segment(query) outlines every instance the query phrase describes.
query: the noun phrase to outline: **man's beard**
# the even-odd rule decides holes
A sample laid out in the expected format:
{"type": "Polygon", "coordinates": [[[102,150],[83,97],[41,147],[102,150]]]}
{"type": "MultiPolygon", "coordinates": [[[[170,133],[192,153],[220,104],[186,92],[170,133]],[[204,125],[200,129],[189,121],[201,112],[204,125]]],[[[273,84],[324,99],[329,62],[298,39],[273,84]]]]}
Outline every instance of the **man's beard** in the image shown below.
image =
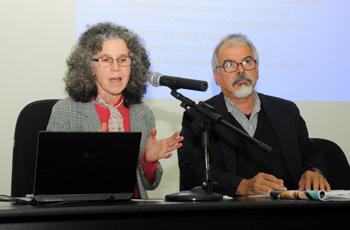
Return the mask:
{"type": "Polygon", "coordinates": [[[237,77],[232,83],[233,87],[235,84],[239,84],[238,82],[241,80],[245,80],[249,82],[248,84],[242,84],[238,86],[238,89],[233,91],[233,95],[239,99],[248,97],[253,91],[254,89],[253,82],[253,78],[250,76],[242,73],[238,73],[237,77]]]}

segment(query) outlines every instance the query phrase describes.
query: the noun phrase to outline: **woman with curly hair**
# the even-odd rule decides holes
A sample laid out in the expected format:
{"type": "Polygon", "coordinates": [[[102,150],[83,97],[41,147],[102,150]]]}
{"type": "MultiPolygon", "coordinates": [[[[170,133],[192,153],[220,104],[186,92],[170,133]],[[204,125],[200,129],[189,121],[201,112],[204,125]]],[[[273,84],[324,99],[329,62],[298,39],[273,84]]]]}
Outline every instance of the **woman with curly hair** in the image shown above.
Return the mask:
{"type": "Polygon", "coordinates": [[[133,198],[148,199],[146,190],[153,190],[159,185],[162,174],[162,169],[158,159],[168,158],[172,155],[171,151],[178,149],[182,144],[183,137],[176,132],[168,138],[160,140],[156,139],[155,119],[151,110],[141,102],[146,91],[147,73],[149,71],[150,63],[147,53],[138,36],[126,28],[110,23],[100,23],[90,27],[82,34],[67,61],[68,69],[65,79],[66,90],[69,97],[58,101],[53,108],[47,128],[48,131],[95,131],[142,132],[139,157],[140,161],[136,174],[137,178],[133,198]]]}

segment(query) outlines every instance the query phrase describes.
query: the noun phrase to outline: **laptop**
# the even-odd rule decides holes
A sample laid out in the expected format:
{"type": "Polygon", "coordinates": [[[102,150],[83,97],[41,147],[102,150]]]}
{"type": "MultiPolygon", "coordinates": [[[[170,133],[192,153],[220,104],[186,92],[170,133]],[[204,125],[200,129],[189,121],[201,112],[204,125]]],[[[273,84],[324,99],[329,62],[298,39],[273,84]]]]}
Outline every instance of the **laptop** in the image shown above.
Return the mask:
{"type": "Polygon", "coordinates": [[[34,185],[34,190],[32,196],[32,201],[37,203],[54,202],[106,201],[121,200],[131,200],[136,182],[136,173],[141,136],[141,132],[59,132],[41,131],[38,135],[38,143],[34,185]]]}

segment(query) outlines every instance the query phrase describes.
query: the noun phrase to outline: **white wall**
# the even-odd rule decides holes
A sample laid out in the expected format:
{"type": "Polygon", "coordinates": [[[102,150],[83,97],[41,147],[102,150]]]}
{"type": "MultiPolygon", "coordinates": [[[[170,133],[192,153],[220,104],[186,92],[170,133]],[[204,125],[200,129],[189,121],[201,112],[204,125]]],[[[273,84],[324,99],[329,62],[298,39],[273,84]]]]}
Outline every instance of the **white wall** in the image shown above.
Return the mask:
{"type": "Polygon", "coordinates": [[[68,0],[62,0],[58,1],[50,0],[2,0],[0,3],[0,19],[1,23],[0,42],[0,47],[1,53],[0,58],[1,90],[0,103],[1,107],[0,132],[0,194],[10,194],[12,159],[12,150],[15,122],[20,111],[25,105],[34,100],[48,98],[62,98],[64,95],[64,87],[62,79],[65,71],[65,60],[75,40],[74,1],[68,0]]]}
{"type": "MultiPolygon", "coordinates": [[[[0,103],[1,107],[0,132],[0,194],[10,194],[13,137],[16,119],[21,109],[30,102],[38,99],[51,98],[61,98],[65,97],[63,81],[62,80],[66,69],[65,61],[72,47],[76,40],[75,35],[74,1],[70,0],[2,0],[0,4],[0,18],[1,24],[0,47],[1,53],[0,57],[1,89],[0,103]]],[[[330,138],[339,144],[347,154],[348,159],[350,159],[350,148],[349,137],[350,124],[349,120],[350,114],[350,102],[345,103],[297,102],[309,128],[310,136],[330,138]]],[[[173,132],[180,129],[181,117],[183,111],[178,100],[167,100],[146,100],[147,104],[151,106],[155,114],[160,138],[169,136],[173,132]]],[[[164,176],[160,186],[157,190],[150,192],[150,196],[156,198],[163,198],[165,194],[178,191],[178,170],[176,154],[172,159],[162,160],[164,171],[164,176]]]]}

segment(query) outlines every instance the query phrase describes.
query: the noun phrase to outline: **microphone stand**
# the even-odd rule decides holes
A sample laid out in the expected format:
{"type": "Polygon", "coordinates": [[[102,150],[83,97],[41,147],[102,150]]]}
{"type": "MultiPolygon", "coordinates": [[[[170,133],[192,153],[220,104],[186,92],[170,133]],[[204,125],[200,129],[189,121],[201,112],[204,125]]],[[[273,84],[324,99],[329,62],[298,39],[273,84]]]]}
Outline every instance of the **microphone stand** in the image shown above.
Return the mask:
{"type": "Polygon", "coordinates": [[[200,114],[200,116],[196,117],[200,123],[200,127],[202,143],[202,147],[204,152],[205,166],[205,178],[201,186],[197,186],[187,191],[182,191],[166,195],[165,198],[166,201],[217,201],[222,200],[223,196],[222,194],[214,193],[213,191],[213,187],[216,183],[211,177],[210,171],[209,150],[210,144],[209,135],[209,131],[211,126],[204,120],[208,120],[213,124],[217,123],[222,125],[244,137],[251,142],[264,150],[268,152],[272,152],[273,150],[270,146],[250,136],[246,133],[239,129],[223,119],[221,115],[215,112],[213,107],[203,102],[199,102],[198,104],[176,91],[177,90],[172,88],[171,95],[182,102],[181,105],[186,111],[192,108],[200,114]]]}

